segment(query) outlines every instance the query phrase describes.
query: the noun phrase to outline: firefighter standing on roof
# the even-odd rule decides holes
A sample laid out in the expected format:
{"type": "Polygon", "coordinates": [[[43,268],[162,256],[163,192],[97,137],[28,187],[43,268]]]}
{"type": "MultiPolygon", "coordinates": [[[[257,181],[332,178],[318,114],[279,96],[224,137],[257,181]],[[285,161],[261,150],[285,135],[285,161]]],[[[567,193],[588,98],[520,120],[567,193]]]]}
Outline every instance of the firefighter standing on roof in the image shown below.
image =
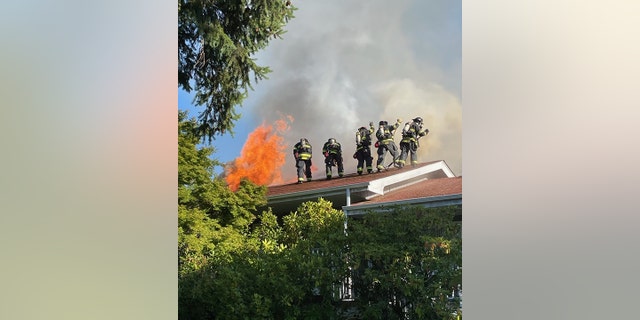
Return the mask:
{"type": "Polygon", "coordinates": [[[398,164],[396,161],[398,157],[398,150],[397,146],[393,140],[393,136],[396,130],[399,126],[402,121],[401,119],[397,119],[396,124],[390,125],[385,121],[380,121],[378,130],[376,132],[376,136],[378,140],[376,143],[378,157],[377,162],[377,171],[379,172],[386,168],[383,165],[386,152],[387,150],[391,154],[393,158],[392,163],[397,166],[398,164]]]}
{"type": "Polygon", "coordinates": [[[295,144],[293,150],[293,154],[296,161],[297,172],[298,178],[298,185],[304,182],[306,176],[306,181],[311,181],[312,177],[311,170],[312,147],[309,142],[306,138],[301,138],[299,142],[295,144]]]}
{"type": "Polygon", "coordinates": [[[423,125],[423,119],[420,117],[415,117],[411,123],[407,122],[404,127],[402,131],[402,135],[403,139],[401,140],[400,145],[401,152],[398,161],[400,167],[404,166],[408,155],[410,154],[411,165],[413,166],[417,165],[417,149],[419,146],[419,138],[424,136],[429,133],[429,129],[422,129],[423,125]]]}
{"type": "Polygon", "coordinates": [[[373,156],[372,158],[370,148],[371,144],[371,135],[375,130],[372,121],[368,124],[370,128],[360,127],[356,133],[356,151],[353,157],[357,159],[357,172],[360,176],[363,172],[363,166],[366,162],[367,173],[372,173],[373,170],[372,165],[373,156]]]}
{"type": "Polygon", "coordinates": [[[326,171],[326,178],[331,180],[332,176],[332,167],[337,166],[338,173],[339,177],[343,177],[344,173],[341,145],[337,142],[335,138],[330,138],[323,146],[322,152],[325,157],[326,171]]]}

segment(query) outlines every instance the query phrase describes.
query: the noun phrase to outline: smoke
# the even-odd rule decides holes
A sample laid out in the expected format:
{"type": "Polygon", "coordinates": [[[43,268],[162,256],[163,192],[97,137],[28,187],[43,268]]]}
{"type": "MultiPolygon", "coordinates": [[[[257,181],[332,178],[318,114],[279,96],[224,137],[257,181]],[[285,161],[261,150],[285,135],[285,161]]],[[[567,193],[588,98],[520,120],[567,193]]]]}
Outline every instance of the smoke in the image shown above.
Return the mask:
{"type": "MultiPolygon", "coordinates": [[[[461,171],[455,170],[460,166],[461,135],[461,112],[459,99],[445,91],[442,87],[434,84],[424,87],[418,87],[415,82],[409,79],[403,79],[382,83],[374,89],[374,93],[378,100],[382,101],[386,107],[383,112],[382,119],[386,119],[390,122],[396,120],[393,116],[404,115],[411,115],[406,118],[401,118],[404,124],[417,116],[421,116],[424,120],[424,128],[429,128],[429,134],[419,139],[420,145],[417,153],[419,161],[444,160],[449,164],[456,173],[461,171]]],[[[401,125],[396,132],[396,141],[401,140],[401,125]]]]}
{"type": "Polygon", "coordinates": [[[245,178],[259,185],[281,184],[284,182],[280,170],[285,161],[285,152],[286,146],[281,134],[289,130],[290,128],[289,122],[293,122],[294,118],[289,115],[282,119],[275,121],[274,126],[263,124],[250,133],[241,151],[241,155],[225,167],[225,173],[224,177],[231,190],[237,190],[242,179],[245,178]]]}
{"type": "MultiPolygon", "coordinates": [[[[281,133],[283,141],[290,149],[302,137],[308,138],[314,149],[314,164],[323,164],[322,145],[330,138],[336,138],[342,145],[346,173],[356,172],[356,161],[351,157],[355,149],[355,131],[360,127],[383,120],[393,123],[398,118],[406,122],[418,116],[422,117],[431,133],[420,139],[419,162],[445,160],[456,174],[461,174],[461,117],[460,86],[461,40],[460,25],[461,5],[459,1],[389,0],[353,1],[336,0],[314,1],[292,1],[298,9],[295,13],[296,17],[287,25],[283,40],[274,40],[258,58],[260,64],[270,66],[273,71],[260,85],[261,93],[253,112],[269,123],[277,120],[282,113],[293,116],[296,120],[287,131],[281,133]]],[[[292,157],[285,157],[280,175],[287,181],[295,178],[296,173],[292,157]]],[[[394,138],[398,145],[401,138],[399,129],[394,138]]]]}

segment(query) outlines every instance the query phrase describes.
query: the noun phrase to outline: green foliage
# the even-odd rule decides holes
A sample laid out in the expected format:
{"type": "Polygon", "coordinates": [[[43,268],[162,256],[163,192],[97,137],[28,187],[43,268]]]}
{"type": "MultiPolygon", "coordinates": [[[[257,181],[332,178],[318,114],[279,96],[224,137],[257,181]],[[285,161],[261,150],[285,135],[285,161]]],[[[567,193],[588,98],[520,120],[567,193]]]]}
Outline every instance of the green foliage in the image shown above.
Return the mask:
{"type": "Polygon", "coordinates": [[[322,241],[328,235],[338,232],[344,232],[344,214],[340,211],[333,209],[331,202],[321,198],[316,202],[305,202],[294,212],[288,215],[283,218],[284,229],[283,240],[288,243],[295,244],[304,240],[308,242],[319,241],[318,237],[323,238],[322,241]]]}
{"type": "Polygon", "coordinates": [[[179,280],[179,314],[182,319],[323,319],[335,318],[336,305],[339,301],[336,292],[337,286],[346,275],[344,262],[343,250],[346,239],[343,228],[343,215],[340,211],[333,209],[328,201],[321,200],[317,202],[305,203],[280,226],[275,215],[268,211],[262,213],[245,239],[245,247],[230,254],[230,259],[210,260],[205,267],[187,273],[179,280]],[[298,236],[288,236],[289,232],[298,236]]]}
{"type": "Polygon", "coordinates": [[[390,213],[370,213],[360,219],[350,219],[349,224],[349,243],[353,260],[356,301],[363,317],[369,319],[450,319],[459,306],[459,300],[446,298],[461,284],[461,224],[452,221],[456,208],[440,208],[434,209],[412,208],[400,209],[390,213]]]}
{"type": "Polygon", "coordinates": [[[197,144],[199,139],[195,133],[196,127],[195,119],[187,119],[187,112],[179,112],[178,143],[178,239],[179,273],[181,275],[201,268],[213,259],[227,260],[231,258],[232,253],[243,250],[245,243],[245,238],[251,224],[255,219],[257,208],[266,204],[266,187],[255,185],[248,181],[244,181],[236,192],[231,191],[223,180],[213,176],[213,167],[219,163],[210,158],[214,148],[203,147],[198,149],[197,144]]]}
{"type": "Polygon", "coordinates": [[[340,211],[332,208],[331,202],[320,199],[314,202],[305,202],[293,213],[284,217],[283,222],[282,242],[290,248],[290,257],[297,274],[299,284],[306,294],[304,299],[307,303],[301,304],[300,309],[305,319],[326,319],[335,317],[340,301],[339,290],[348,273],[346,262],[346,254],[347,238],[344,232],[344,214],[340,211]]]}
{"type": "Polygon", "coordinates": [[[461,251],[460,224],[452,221],[455,210],[445,209],[408,209],[395,211],[389,214],[371,213],[361,219],[349,219],[348,235],[345,234],[343,213],[332,208],[330,201],[304,202],[296,211],[284,217],[280,225],[274,214],[269,211],[262,212],[245,238],[243,247],[232,252],[229,259],[213,259],[200,269],[187,273],[179,281],[179,310],[181,319],[347,319],[354,317],[365,319],[452,319],[460,301],[446,297],[461,283],[461,251]],[[353,280],[356,299],[349,305],[341,301],[339,289],[350,274],[353,280]]]}
{"type": "Polygon", "coordinates": [[[199,117],[198,136],[211,138],[233,128],[233,121],[239,119],[239,114],[235,112],[235,106],[241,104],[247,94],[248,88],[252,88],[251,77],[255,83],[265,78],[271,70],[267,67],[257,65],[252,57],[255,52],[266,47],[270,40],[281,37],[284,33],[284,26],[293,16],[294,7],[288,1],[278,0],[178,0],[178,86],[188,92],[195,91],[194,103],[205,108],[199,117]]]}
{"type": "Polygon", "coordinates": [[[180,319],[347,319],[347,313],[367,319],[449,319],[458,303],[447,298],[452,288],[461,284],[461,251],[460,224],[452,221],[455,209],[413,209],[399,210],[386,214],[372,212],[359,219],[349,219],[349,229],[345,230],[344,213],[333,208],[331,203],[323,199],[301,204],[295,211],[279,219],[269,209],[258,214],[258,209],[266,205],[266,188],[244,180],[236,192],[231,191],[223,180],[214,176],[213,169],[218,162],[212,159],[213,148],[198,147],[197,124],[195,119],[187,120],[187,112],[179,112],[178,223],[178,264],[179,315],[180,319]],[[348,307],[341,299],[340,289],[349,275],[353,280],[355,299],[348,307]]]}
{"type": "Polygon", "coordinates": [[[187,111],[179,111],[178,116],[178,186],[184,186],[197,185],[207,183],[213,175],[213,168],[220,165],[219,162],[210,158],[214,151],[214,147],[207,147],[197,148],[200,139],[197,134],[197,123],[195,119],[187,119],[188,115],[187,111]]]}

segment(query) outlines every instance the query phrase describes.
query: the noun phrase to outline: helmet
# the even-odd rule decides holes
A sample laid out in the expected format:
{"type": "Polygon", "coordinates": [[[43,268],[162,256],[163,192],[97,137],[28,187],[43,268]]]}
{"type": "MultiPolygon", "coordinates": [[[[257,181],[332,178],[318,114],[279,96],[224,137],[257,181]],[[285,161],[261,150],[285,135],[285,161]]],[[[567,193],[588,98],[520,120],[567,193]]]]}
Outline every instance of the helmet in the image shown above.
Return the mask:
{"type": "Polygon", "coordinates": [[[414,122],[421,123],[423,122],[423,119],[421,117],[417,117],[413,119],[414,122]]]}
{"type": "Polygon", "coordinates": [[[336,142],[335,138],[332,138],[328,139],[329,144],[335,144],[336,142]]]}
{"type": "Polygon", "coordinates": [[[387,125],[388,124],[387,121],[381,121],[380,120],[379,125],[387,125]]]}
{"type": "Polygon", "coordinates": [[[300,141],[301,144],[308,143],[308,140],[305,138],[301,138],[300,141]]]}

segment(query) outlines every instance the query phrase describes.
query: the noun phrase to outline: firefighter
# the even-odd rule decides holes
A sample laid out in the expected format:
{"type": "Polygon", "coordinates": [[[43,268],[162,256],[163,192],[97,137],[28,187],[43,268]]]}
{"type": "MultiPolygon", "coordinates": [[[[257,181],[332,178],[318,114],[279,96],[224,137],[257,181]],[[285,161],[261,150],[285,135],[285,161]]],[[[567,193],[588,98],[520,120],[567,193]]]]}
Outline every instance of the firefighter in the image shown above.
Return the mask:
{"type": "Polygon", "coordinates": [[[322,152],[325,157],[326,171],[326,176],[327,180],[332,179],[332,167],[337,166],[338,173],[339,177],[343,177],[344,173],[341,145],[337,142],[335,138],[330,138],[323,146],[322,152]]]}
{"type": "Polygon", "coordinates": [[[311,159],[312,157],[312,147],[309,142],[306,138],[301,138],[299,142],[295,144],[293,150],[293,154],[296,161],[297,172],[298,178],[298,185],[304,182],[306,176],[306,181],[311,181],[312,179],[311,169],[312,163],[311,159]]]}
{"type": "Polygon", "coordinates": [[[420,117],[416,117],[409,123],[408,121],[405,125],[402,131],[402,139],[400,143],[400,147],[401,151],[398,161],[400,167],[404,166],[408,155],[410,154],[411,165],[413,166],[417,165],[417,149],[419,146],[419,139],[429,133],[428,129],[423,129],[423,119],[420,117]]]}
{"type": "Polygon", "coordinates": [[[362,175],[363,171],[363,166],[366,162],[366,168],[368,173],[373,173],[372,162],[373,158],[371,155],[371,135],[375,130],[373,122],[369,122],[369,129],[365,128],[364,126],[359,128],[356,132],[356,151],[353,158],[357,159],[357,171],[358,175],[362,175]]]}
{"type": "Polygon", "coordinates": [[[393,158],[392,163],[396,166],[398,166],[397,159],[399,155],[398,148],[393,140],[393,136],[396,130],[399,126],[402,120],[398,118],[395,124],[391,125],[388,124],[387,121],[380,121],[378,130],[376,132],[376,136],[378,140],[376,143],[378,157],[377,162],[377,171],[379,172],[386,168],[383,165],[386,152],[387,150],[391,154],[393,158]]]}

